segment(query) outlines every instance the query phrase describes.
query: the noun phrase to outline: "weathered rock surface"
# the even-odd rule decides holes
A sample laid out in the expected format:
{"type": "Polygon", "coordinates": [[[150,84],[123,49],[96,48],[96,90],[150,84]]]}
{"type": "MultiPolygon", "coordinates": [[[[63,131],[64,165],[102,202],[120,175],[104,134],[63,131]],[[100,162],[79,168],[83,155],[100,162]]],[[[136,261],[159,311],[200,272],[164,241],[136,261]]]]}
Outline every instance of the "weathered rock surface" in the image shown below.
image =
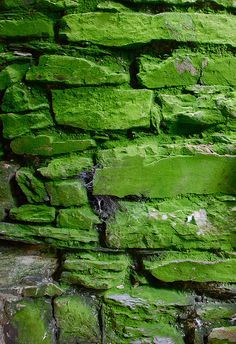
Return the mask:
{"type": "Polygon", "coordinates": [[[209,344],[225,344],[236,343],[236,327],[231,326],[231,327],[214,328],[210,335],[208,339],[209,340],[209,344]]]}
{"type": "Polygon", "coordinates": [[[116,248],[142,248],[165,249],[171,248],[179,250],[186,249],[200,249],[209,250],[216,249],[226,251],[232,251],[235,246],[234,232],[235,220],[234,202],[223,202],[213,198],[214,197],[191,197],[179,199],[170,199],[162,201],[150,202],[146,203],[142,202],[119,202],[118,209],[114,217],[110,218],[107,222],[106,237],[106,242],[109,247],[116,248]],[[231,223],[232,227],[228,225],[231,223]]]}
{"type": "Polygon", "coordinates": [[[11,219],[22,222],[44,223],[48,223],[53,222],[56,216],[55,209],[55,208],[47,206],[48,205],[34,205],[26,204],[16,208],[12,208],[10,211],[10,215],[11,219]]]}
{"type": "Polygon", "coordinates": [[[83,181],[78,180],[70,179],[72,180],[58,181],[48,182],[46,183],[46,187],[48,194],[50,198],[50,202],[52,205],[59,206],[67,207],[74,206],[79,206],[84,205],[88,203],[88,199],[86,190],[82,182],[83,181]]]}
{"type": "Polygon", "coordinates": [[[1,69],[0,76],[0,89],[1,91],[6,89],[8,87],[15,83],[20,82],[25,75],[29,67],[29,64],[18,64],[12,63],[14,64],[11,64],[2,70],[1,69]]]}
{"type": "Polygon", "coordinates": [[[83,252],[76,254],[65,254],[65,260],[63,266],[62,280],[70,283],[75,284],[81,285],[88,288],[100,290],[104,290],[112,288],[124,288],[125,281],[128,276],[130,261],[128,257],[124,254],[117,254],[109,252],[105,253],[105,252],[83,252]]]}
{"type": "Polygon", "coordinates": [[[112,149],[99,152],[98,161],[103,167],[96,170],[94,181],[94,195],[109,195],[121,197],[132,195],[136,195],[154,198],[174,197],[181,194],[184,195],[189,193],[198,194],[209,194],[221,192],[234,194],[236,190],[235,179],[235,158],[232,156],[219,155],[212,153],[201,152],[201,147],[195,147],[195,155],[191,155],[191,147],[188,154],[188,146],[185,155],[178,153],[174,156],[168,156],[154,144],[146,144],[148,145],[132,146],[112,149]]]}
{"type": "Polygon", "coordinates": [[[12,193],[12,189],[11,185],[12,181],[13,180],[17,170],[20,168],[17,164],[1,161],[0,164],[0,203],[3,210],[12,208],[15,204],[15,201],[12,193]]]}
{"type": "Polygon", "coordinates": [[[167,12],[155,15],[151,15],[142,13],[94,13],[72,14],[63,17],[62,28],[60,32],[61,37],[66,37],[68,41],[75,42],[89,42],[106,46],[126,47],[148,43],[154,40],[170,40],[180,42],[191,42],[215,44],[227,44],[235,47],[236,43],[234,32],[235,20],[233,16],[226,15],[191,13],[182,13],[167,12]]]}
{"type": "Polygon", "coordinates": [[[213,281],[216,282],[236,282],[236,277],[234,273],[236,266],[236,260],[234,256],[226,257],[209,253],[192,251],[191,253],[173,252],[164,253],[152,259],[144,259],[144,266],[153,276],[162,281],[168,282],[179,281],[209,282],[213,281]]]}
{"type": "Polygon", "coordinates": [[[146,90],[128,90],[112,88],[84,88],[61,90],[52,90],[53,100],[53,107],[55,114],[55,118],[58,124],[65,125],[87,130],[118,130],[127,129],[135,127],[150,127],[150,115],[153,97],[152,91],[146,90]]]}
{"type": "Polygon", "coordinates": [[[79,86],[94,85],[121,84],[129,82],[129,74],[123,71],[123,73],[117,69],[111,67],[99,65],[99,64],[84,58],[76,58],[68,56],[52,55],[45,55],[40,58],[38,66],[34,66],[27,72],[26,79],[29,81],[36,81],[41,83],[60,84],[79,86]]]}
{"type": "Polygon", "coordinates": [[[89,206],[83,206],[79,208],[74,208],[60,209],[57,218],[57,226],[59,227],[72,228],[76,228],[85,230],[89,230],[93,228],[96,224],[100,224],[101,222],[97,215],[95,215],[95,214],[89,206]]]}

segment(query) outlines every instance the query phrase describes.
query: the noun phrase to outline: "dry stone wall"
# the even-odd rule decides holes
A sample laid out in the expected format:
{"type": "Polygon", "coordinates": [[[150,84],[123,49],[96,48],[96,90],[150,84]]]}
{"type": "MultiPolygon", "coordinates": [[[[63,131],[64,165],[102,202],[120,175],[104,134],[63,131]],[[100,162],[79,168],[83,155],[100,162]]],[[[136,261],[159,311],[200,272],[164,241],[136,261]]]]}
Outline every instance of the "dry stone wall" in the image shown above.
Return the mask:
{"type": "Polygon", "coordinates": [[[128,0],[112,1],[90,0],[0,0],[0,100],[1,104],[0,173],[0,344],[153,344],[217,344],[236,343],[236,260],[234,250],[236,246],[236,160],[235,156],[236,78],[236,4],[235,0],[128,0]]]}

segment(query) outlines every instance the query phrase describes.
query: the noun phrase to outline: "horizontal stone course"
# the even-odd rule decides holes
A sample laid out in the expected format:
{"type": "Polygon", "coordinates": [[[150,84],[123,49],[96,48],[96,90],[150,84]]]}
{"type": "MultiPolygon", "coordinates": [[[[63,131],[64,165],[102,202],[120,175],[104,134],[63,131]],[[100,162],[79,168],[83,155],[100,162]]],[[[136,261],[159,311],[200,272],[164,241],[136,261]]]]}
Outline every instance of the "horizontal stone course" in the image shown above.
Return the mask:
{"type": "Polygon", "coordinates": [[[234,32],[235,23],[235,19],[232,15],[214,14],[186,13],[165,12],[157,15],[152,15],[141,13],[97,13],[69,14],[63,18],[60,33],[60,37],[66,37],[68,41],[75,42],[89,42],[106,46],[127,47],[133,46],[139,44],[149,43],[154,40],[168,40],[180,42],[192,42],[214,44],[227,44],[234,47],[236,43],[234,32]]]}
{"type": "Polygon", "coordinates": [[[196,155],[176,153],[175,157],[162,154],[156,149],[156,145],[148,144],[147,145],[133,146],[113,149],[101,152],[97,162],[104,166],[96,170],[94,181],[94,195],[110,195],[120,197],[131,195],[136,195],[154,198],[174,197],[178,195],[193,194],[210,194],[219,192],[233,194],[236,192],[235,185],[235,160],[234,156],[223,156],[212,153],[201,153],[196,146],[196,155]]]}
{"type": "Polygon", "coordinates": [[[131,90],[112,88],[93,88],[89,87],[84,88],[61,90],[52,90],[53,102],[53,109],[55,113],[55,119],[58,124],[88,130],[119,130],[137,127],[150,127],[150,114],[152,105],[153,97],[152,91],[146,90],[131,90]]]}
{"type": "MultiPolygon", "coordinates": [[[[189,5],[201,3],[201,0],[128,0],[129,2],[134,3],[153,4],[162,4],[181,5],[189,5]]],[[[210,3],[222,6],[228,8],[235,8],[236,6],[235,1],[233,0],[210,0],[210,3]]]]}
{"type": "Polygon", "coordinates": [[[129,74],[121,71],[112,66],[103,66],[84,58],[77,58],[68,56],[54,55],[45,55],[40,57],[39,64],[40,65],[31,67],[26,76],[26,80],[31,81],[35,81],[40,83],[59,84],[72,85],[77,86],[96,85],[117,84],[121,84],[129,82],[129,74]]]}

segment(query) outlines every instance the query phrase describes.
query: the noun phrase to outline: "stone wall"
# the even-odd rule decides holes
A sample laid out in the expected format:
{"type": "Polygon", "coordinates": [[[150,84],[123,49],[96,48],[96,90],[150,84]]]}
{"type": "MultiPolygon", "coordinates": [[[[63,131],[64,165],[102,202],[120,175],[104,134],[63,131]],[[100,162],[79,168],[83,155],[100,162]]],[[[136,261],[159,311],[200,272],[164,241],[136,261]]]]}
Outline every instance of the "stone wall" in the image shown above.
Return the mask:
{"type": "Polygon", "coordinates": [[[81,0],[0,0],[0,98],[1,102],[0,185],[0,344],[121,344],[199,344],[236,343],[236,260],[234,250],[236,243],[236,158],[235,110],[236,100],[236,37],[236,0],[127,0],[121,1],[81,0]]]}

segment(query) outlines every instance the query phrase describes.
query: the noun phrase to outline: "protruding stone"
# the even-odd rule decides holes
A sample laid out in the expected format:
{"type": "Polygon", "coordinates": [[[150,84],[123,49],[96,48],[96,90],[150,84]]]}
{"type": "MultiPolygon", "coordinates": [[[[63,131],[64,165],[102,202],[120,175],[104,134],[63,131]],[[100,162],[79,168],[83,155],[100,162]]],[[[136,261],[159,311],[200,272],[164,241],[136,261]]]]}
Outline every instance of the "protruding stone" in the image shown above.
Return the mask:
{"type": "Polygon", "coordinates": [[[152,91],[146,90],[131,90],[111,88],[88,88],[69,89],[63,90],[52,90],[53,98],[53,108],[55,113],[55,117],[58,124],[65,125],[87,130],[122,130],[137,127],[150,127],[150,114],[152,105],[153,95],[152,91]]]}
{"type": "Polygon", "coordinates": [[[78,58],[60,55],[45,55],[40,58],[38,66],[32,66],[25,78],[29,81],[34,81],[42,83],[72,85],[77,86],[96,85],[119,84],[129,82],[129,74],[121,71],[114,67],[103,66],[84,58],[78,58]]]}
{"type": "Polygon", "coordinates": [[[99,290],[103,290],[117,287],[118,288],[123,288],[127,277],[130,262],[127,256],[123,254],[117,254],[109,252],[90,252],[88,253],[70,254],[66,254],[64,263],[63,267],[62,280],[70,283],[75,284],[81,285],[85,287],[99,290]]]}
{"type": "Polygon", "coordinates": [[[54,221],[56,215],[55,214],[55,208],[51,207],[49,207],[46,205],[30,205],[26,204],[16,208],[12,208],[10,211],[10,217],[14,220],[26,222],[41,223],[49,223],[54,221]]]}
{"type": "Polygon", "coordinates": [[[214,328],[208,338],[208,340],[209,344],[227,344],[236,343],[236,328],[235,326],[232,326],[228,327],[214,328]]]}
{"type": "Polygon", "coordinates": [[[58,181],[50,182],[46,183],[46,187],[48,194],[50,198],[50,202],[52,205],[59,206],[67,207],[74,206],[80,206],[88,203],[88,199],[86,190],[81,180],[77,180],[71,179],[72,180],[58,181]]]}
{"type": "Polygon", "coordinates": [[[236,266],[236,260],[233,255],[228,257],[218,256],[212,253],[200,252],[192,252],[188,253],[176,252],[161,253],[158,257],[153,257],[150,259],[144,259],[144,266],[153,276],[159,280],[166,282],[183,281],[206,282],[236,282],[236,277],[234,273],[236,266]]]}
{"type": "Polygon", "coordinates": [[[0,72],[0,90],[4,90],[11,85],[20,81],[21,81],[29,67],[29,64],[10,64],[0,72]]]}
{"type": "Polygon", "coordinates": [[[71,155],[71,156],[53,159],[49,163],[46,167],[42,167],[37,170],[43,175],[41,176],[43,176],[50,179],[62,179],[70,177],[78,176],[83,172],[92,170],[93,164],[93,162],[91,158],[87,157],[83,157],[75,155],[71,155]]]}

